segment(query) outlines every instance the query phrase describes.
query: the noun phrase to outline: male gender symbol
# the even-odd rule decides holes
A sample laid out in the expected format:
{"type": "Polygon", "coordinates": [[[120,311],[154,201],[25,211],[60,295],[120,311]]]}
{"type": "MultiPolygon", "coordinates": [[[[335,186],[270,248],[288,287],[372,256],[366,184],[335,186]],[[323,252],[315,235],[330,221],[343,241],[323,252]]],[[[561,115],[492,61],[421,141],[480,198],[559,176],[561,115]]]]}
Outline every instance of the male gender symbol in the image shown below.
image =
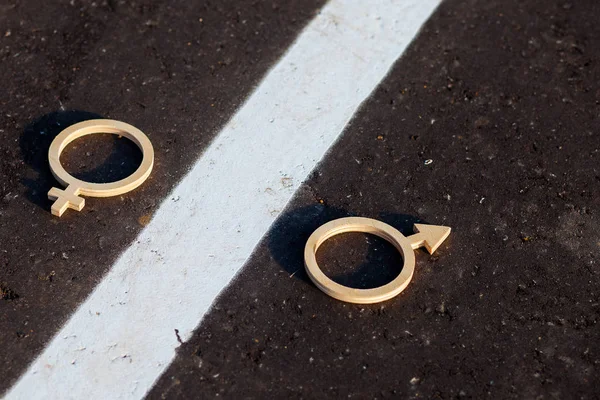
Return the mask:
{"type": "Polygon", "coordinates": [[[414,249],[425,247],[431,255],[450,234],[451,228],[442,226],[419,224],[414,225],[416,234],[406,237],[400,232],[388,224],[369,218],[349,217],[331,221],[318,228],[310,237],[307,242],[304,255],[307,274],[316,286],[330,296],[343,301],[361,304],[377,303],[394,297],[404,290],[411,280],[414,272],[415,260],[414,249]],[[320,245],[331,237],[345,232],[362,232],[376,235],[390,242],[401,254],[404,261],[404,266],[399,274],[394,280],[383,286],[371,289],[358,289],[344,286],[337,283],[325,275],[318,266],[316,259],[316,253],[320,245]]]}

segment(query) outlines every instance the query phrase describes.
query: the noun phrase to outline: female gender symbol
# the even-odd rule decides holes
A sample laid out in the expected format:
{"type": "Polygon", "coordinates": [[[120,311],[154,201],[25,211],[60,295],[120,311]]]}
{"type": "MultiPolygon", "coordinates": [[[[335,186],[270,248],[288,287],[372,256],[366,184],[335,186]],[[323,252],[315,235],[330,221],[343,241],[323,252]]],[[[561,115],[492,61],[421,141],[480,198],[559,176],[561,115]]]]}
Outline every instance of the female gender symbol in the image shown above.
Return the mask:
{"type": "Polygon", "coordinates": [[[451,228],[443,226],[416,224],[414,226],[416,234],[406,237],[392,226],[370,218],[349,217],[331,221],[321,226],[311,235],[306,244],[304,257],[306,270],[310,278],[317,287],[330,296],[343,301],[361,304],[377,303],[394,297],[404,290],[411,280],[414,272],[415,260],[414,249],[425,246],[431,255],[450,234],[451,228]],[[316,253],[321,244],[331,237],[345,232],[362,232],[376,235],[390,242],[401,254],[404,261],[404,266],[400,274],[391,282],[383,286],[371,289],[359,289],[347,287],[334,282],[321,271],[316,261],[316,253]]]}
{"type": "Polygon", "coordinates": [[[66,189],[64,190],[54,187],[48,192],[48,198],[55,201],[51,208],[52,214],[60,217],[69,208],[81,211],[85,205],[85,201],[80,195],[95,197],[109,197],[119,195],[130,191],[141,185],[148,177],[152,171],[154,160],[154,152],[151,142],[143,132],[133,126],[120,121],[105,119],[97,119],[77,123],[63,130],[53,141],[49,150],[49,160],[50,168],[54,176],[66,189]],[[80,180],[69,174],[60,163],[60,155],[68,144],[81,137],[96,133],[109,133],[123,136],[131,140],[139,147],[143,154],[142,162],[136,171],[127,178],[115,182],[105,183],[92,183],[80,180]]]}

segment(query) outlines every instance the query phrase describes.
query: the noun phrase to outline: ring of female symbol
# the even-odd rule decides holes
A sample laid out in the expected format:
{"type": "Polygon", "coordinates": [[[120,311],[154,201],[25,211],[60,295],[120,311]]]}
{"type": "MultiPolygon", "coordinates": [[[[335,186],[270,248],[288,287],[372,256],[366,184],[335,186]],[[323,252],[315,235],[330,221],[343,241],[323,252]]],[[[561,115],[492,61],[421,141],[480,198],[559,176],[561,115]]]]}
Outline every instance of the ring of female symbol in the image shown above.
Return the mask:
{"type": "Polygon", "coordinates": [[[391,226],[382,222],[368,218],[353,217],[339,219],[326,223],[315,231],[310,237],[306,245],[304,254],[306,270],[310,278],[317,287],[330,296],[343,301],[362,304],[369,304],[387,300],[397,295],[405,289],[410,282],[414,273],[415,261],[414,251],[409,240],[401,233],[391,226]],[[371,289],[357,289],[344,286],[335,282],[324,274],[319,267],[316,260],[316,253],[321,244],[333,236],[348,232],[362,232],[376,235],[391,243],[401,254],[404,261],[404,265],[400,273],[394,280],[383,286],[371,289]]]}
{"type": "Polygon", "coordinates": [[[72,185],[80,189],[80,194],[95,197],[107,197],[114,196],[128,192],[140,186],[148,177],[152,170],[154,162],[154,152],[151,142],[143,132],[131,125],[120,121],[105,119],[98,119],[77,123],[63,130],[53,141],[49,150],[49,160],[50,168],[55,178],[65,187],[72,185]],[[131,140],[139,147],[143,154],[142,162],[136,171],[128,177],[118,181],[106,183],[93,183],[80,180],[69,174],[63,167],[60,161],[60,156],[62,152],[70,143],[79,138],[96,133],[109,133],[123,136],[131,140]]]}

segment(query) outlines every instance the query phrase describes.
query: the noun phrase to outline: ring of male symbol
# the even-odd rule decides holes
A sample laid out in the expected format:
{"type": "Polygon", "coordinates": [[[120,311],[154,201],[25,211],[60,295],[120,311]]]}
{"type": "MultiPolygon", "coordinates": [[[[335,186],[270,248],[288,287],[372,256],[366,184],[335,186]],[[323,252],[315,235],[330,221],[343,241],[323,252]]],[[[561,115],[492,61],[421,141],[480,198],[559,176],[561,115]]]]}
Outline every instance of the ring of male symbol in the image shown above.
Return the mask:
{"type": "Polygon", "coordinates": [[[56,201],[52,206],[52,214],[60,216],[69,208],[79,211],[85,206],[85,200],[78,195],[97,197],[109,197],[126,193],[140,186],[148,177],[152,170],[154,162],[154,151],[151,143],[147,136],[140,130],[131,125],[120,121],[105,119],[98,119],[81,122],[70,126],[61,132],[54,140],[51,145],[48,153],[50,168],[56,180],[66,187],[64,190],[54,187],[48,192],[48,198],[56,201]],[[80,180],[72,176],[65,170],[60,161],[60,156],[62,152],[70,143],[79,138],[96,133],[110,133],[125,137],[134,142],[142,150],[143,158],[141,164],[133,174],[119,181],[106,183],[93,183],[80,180]]]}
{"type": "Polygon", "coordinates": [[[445,226],[418,224],[414,224],[415,234],[407,237],[391,226],[380,221],[368,218],[352,217],[339,219],[326,223],[315,231],[308,240],[305,249],[305,268],[310,278],[317,287],[330,296],[343,301],[361,304],[375,303],[387,300],[397,295],[405,289],[412,279],[415,266],[415,259],[414,250],[423,246],[432,255],[450,234],[452,228],[445,226]],[[347,287],[339,284],[327,277],[318,266],[316,259],[316,253],[321,244],[331,237],[345,232],[362,232],[376,235],[390,242],[401,254],[404,261],[404,266],[400,274],[391,282],[381,287],[370,289],[359,289],[347,287]]]}
{"type": "Polygon", "coordinates": [[[343,301],[361,304],[377,303],[391,298],[397,295],[405,289],[411,280],[414,272],[415,264],[415,258],[414,251],[409,240],[397,230],[389,225],[373,219],[357,217],[348,217],[339,219],[326,223],[315,231],[310,237],[305,248],[305,268],[310,278],[318,288],[330,296],[343,301]],[[376,235],[390,242],[400,253],[404,261],[404,266],[399,274],[394,280],[383,286],[371,289],[357,289],[344,286],[335,282],[324,274],[318,266],[316,259],[316,253],[321,244],[331,237],[346,232],[362,232],[376,235]]]}

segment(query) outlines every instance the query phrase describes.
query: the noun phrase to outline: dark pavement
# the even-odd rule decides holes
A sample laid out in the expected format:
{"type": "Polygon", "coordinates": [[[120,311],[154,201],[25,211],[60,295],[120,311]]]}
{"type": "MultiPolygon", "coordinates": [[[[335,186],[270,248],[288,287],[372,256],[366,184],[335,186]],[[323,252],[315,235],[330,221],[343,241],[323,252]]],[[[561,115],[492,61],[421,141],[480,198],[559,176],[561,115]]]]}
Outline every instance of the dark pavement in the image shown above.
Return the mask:
{"type": "MultiPolygon", "coordinates": [[[[357,114],[343,136],[294,199],[235,282],[222,294],[191,340],[180,347],[179,356],[153,389],[149,398],[389,398],[578,398],[599,399],[600,337],[600,136],[598,132],[600,60],[600,2],[514,1],[446,1],[383,83],[357,114]],[[407,289],[392,301],[368,306],[345,304],[329,298],[308,281],[303,269],[303,246],[310,233],[324,222],[347,214],[377,218],[409,232],[414,219],[451,226],[454,231],[433,257],[419,249],[415,277],[407,289]]],[[[360,288],[382,284],[381,263],[388,281],[393,278],[398,259],[389,245],[358,233],[334,238],[320,253],[320,261],[331,276],[360,288]]]]}
{"type": "MultiPolygon", "coordinates": [[[[158,1],[58,1],[46,2],[9,0],[0,3],[0,74],[3,78],[0,121],[0,286],[0,393],[7,389],[88,295],[102,276],[150,219],[155,209],[273,64],[322,5],[324,1],[224,1],[214,2],[158,1]],[[139,127],[152,141],[157,157],[152,175],[142,187],[126,196],[104,199],[89,198],[82,213],[68,212],[60,220],[50,215],[46,193],[55,184],[48,167],[47,152],[52,139],[65,127],[75,122],[100,117],[118,119],[139,127]]],[[[109,181],[128,175],[142,158],[135,146],[110,135],[99,135],[68,147],[63,158],[67,169],[93,180],[109,181]],[[123,159],[128,160],[124,168],[119,167],[123,159]]]]}
{"type": "MultiPolygon", "coordinates": [[[[600,334],[600,87],[600,5],[597,1],[449,0],[443,3],[419,36],[351,122],[342,137],[297,194],[231,286],[218,299],[190,341],[181,345],[177,357],[149,394],[149,398],[481,398],[599,398],[600,334]],[[432,257],[418,249],[415,276],[406,290],[391,301],[365,306],[346,304],[323,295],[305,276],[302,256],[306,238],[322,223],[348,214],[377,218],[409,233],[414,221],[451,226],[452,234],[432,257]]],[[[152,216],[157,206],[324,1],[119,2],[39,2],[10,0],[0,5],[0,74],[4,77],[0,134],[0,393],[14,382],[152,216]],[[134,193],[111,199],[88,199],[83,213],[68,212],[60,221],[50,215],[46,192],[54,183],[47,166],[46,152],[52,137],[70,123],[99,116],[119,119],[141,128],[153,141],[158,161],[150,180],[134,193]]],[[[367,235],[347,234],[325,243],[317,258],[326,272],[340,282],[357,287],[374,287],[392,280],[402,260],[388,243],[367,235]]],[[[72,170],[92,179],[115,179],[135,168],[136,149],[111,137],[99,137],[70,149],[64,160],[72,170]],[[132,162],[123,169],[118,160],[131,156],[132,162]]]]}

